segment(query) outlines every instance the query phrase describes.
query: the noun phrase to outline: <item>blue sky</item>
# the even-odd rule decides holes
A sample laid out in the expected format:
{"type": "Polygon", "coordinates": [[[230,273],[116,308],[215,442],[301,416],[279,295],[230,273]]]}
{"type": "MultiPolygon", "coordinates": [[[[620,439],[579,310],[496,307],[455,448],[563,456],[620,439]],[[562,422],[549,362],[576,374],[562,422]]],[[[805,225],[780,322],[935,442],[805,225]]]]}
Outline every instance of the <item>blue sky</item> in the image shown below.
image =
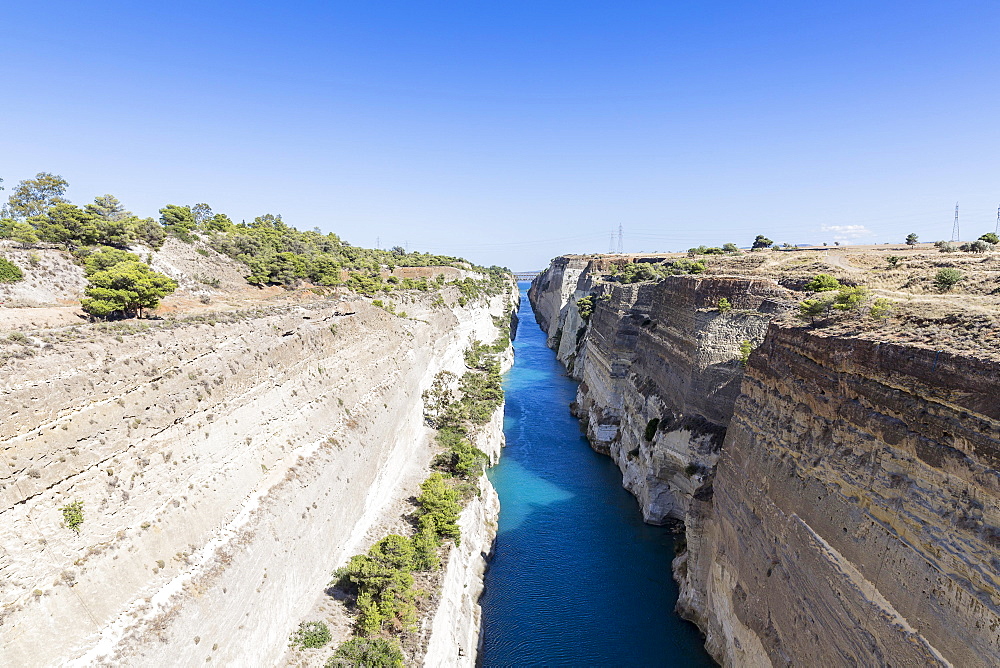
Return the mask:
{"type": "Polygon", "coordinates": [[[912,230],[925,241],[950,237],[954,203],[961,202],[963,238],[994,230],[1000,197],[1000,36],[1000,2],[486,2],[457,2],[17,2],[0,9],[3,104],[0,108],[0,174],[7,187],[42,170],[61,174],[71,182],[70,198],[80,203],[109,191],[138,213],[152,216],[164,204],[206,202],[237,220],[277,212],[295,226],[336,232],[350,243],[463,255],[477,262],[530,270],[565,252],[607,252],[610,230],[622,224],[626,251],[677,250],[700,244],[747,243],[760,232],[779,242],[898,242],[912,230]]]}

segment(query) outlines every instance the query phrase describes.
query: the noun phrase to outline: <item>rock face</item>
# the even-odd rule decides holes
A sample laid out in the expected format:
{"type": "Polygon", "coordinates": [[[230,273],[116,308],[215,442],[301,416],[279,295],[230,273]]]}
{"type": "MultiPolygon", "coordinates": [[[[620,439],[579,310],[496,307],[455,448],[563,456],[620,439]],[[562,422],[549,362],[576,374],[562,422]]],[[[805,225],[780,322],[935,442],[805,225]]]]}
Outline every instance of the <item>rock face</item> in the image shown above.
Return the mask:
{"type": "MultiPolygon", "coordinates": [[[[0,435],[0,605],[0,655],[8,665],[203,665],[208,659],[228,665],[273,665],[284,653],[288,635],[378,513],[392,501],[402,463],[431,447],[422,416],[421,394],[439,369],[458,364],[470,339],[492,340],[498,333],[492,318],[503,313],[504,296],[452,310],[431,306],[429,296],[405,305],[412,319],[399,318],[363,303],[321,302],[131,333],[111,326],[98,337],[48,349],[0,368],[4,412],[0,435]],[[81,500],[85,518],[78,534],[63,526],[60,507],[81,500]]],[[[464,522],[485,520],[496,506],[486,503],[464,522]]]]}
{"type": "MultiPolygon", "coordinates": [[[[900,343],[881,343],[848,333],[836,336],[772,321],[785,306],[784,290],[768,279],[673,277],[655,284],[604,285],[583,269],[570,298],[604,293],[571,355],[562,349],[568,330],[564,326],[559,355],[573,362],[573,374],[582,380],[576,408],[596,449],[610,453],[622,470],[624,484],[638,497],[647,521],[683,520],[687,545],[672,565],[682,589],[678,610],[704,629],[709,651],[725,665],[998,665],[1000,658],[1000,405],[995,400],[1000,364],[900,343]],[[745,369],[736,361],[740,341],[758,344],[745,369]],[[711,308],[721,295],[732,301],[733,310],[723,314],[711,308]]],[[[553,282],[541,299],[542,275],[533,301],[551,332],[570,321],[565,303],[556,312],[553,282]]],[[[563,276],[574,257],[555,261],[563,276]]]]}

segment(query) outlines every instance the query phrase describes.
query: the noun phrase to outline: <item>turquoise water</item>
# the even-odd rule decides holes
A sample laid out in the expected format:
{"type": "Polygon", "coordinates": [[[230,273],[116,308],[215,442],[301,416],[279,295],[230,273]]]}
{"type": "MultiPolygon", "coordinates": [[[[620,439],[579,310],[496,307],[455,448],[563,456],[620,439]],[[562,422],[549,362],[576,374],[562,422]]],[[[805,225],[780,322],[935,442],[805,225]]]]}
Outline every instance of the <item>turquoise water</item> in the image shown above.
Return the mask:
{"type": "Polygon", "coordinates": [[[575,397],[577,383],[566,377],[535,321],[526,297],[522,295],[514,368],[505,376],[506,406],[504,427],[507,441],[500,462],[488,474],[500,497],[501,509],[494,557],[489,566],[482,603],[484,618],[483,666],[713,666],[696,628],[673,613],[678,591],[669,567],[673,554],[673,535],[665,529],[644,524],[635,499],[621,487],[621,474],[609,458],[593,452],[581,434],[577,420],[569,414],[568,405],[575,397]]]}

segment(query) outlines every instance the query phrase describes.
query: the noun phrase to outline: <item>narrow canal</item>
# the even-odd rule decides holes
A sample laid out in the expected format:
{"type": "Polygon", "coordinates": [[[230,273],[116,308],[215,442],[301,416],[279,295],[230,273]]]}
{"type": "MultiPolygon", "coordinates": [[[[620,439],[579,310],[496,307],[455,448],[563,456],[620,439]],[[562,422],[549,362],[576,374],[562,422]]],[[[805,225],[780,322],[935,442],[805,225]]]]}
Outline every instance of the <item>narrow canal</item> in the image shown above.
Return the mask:
{"type": "Polygon", "coordinates": [[[505,432],[507,443],[499,464],[488,473],[501,499],[499,529],[482,602],[484,614],[483,666],[713,666],[696,628],[673,613],[678,591],[672,578],[673,536],[665,529],[644,524],[635,499],[621,487],[621,474],[609,458],[595,453],[580,432],[577,420],[568,413],[568,404],[575,399],[576,383],[568,378],[537,325],[522,285],[522,299],[515,348],[515,365],[505,378],[506,401],[505,432]]]}

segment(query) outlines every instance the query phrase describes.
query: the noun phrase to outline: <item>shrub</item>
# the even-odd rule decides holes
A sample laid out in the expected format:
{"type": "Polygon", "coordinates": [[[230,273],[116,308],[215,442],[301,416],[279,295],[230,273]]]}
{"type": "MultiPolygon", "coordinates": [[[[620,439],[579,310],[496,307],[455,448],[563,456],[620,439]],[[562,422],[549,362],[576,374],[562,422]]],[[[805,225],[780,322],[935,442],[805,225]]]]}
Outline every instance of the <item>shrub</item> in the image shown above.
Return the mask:
{"type": "Polygon", "coordinates": [[[953,268],[941,268],[936,274],[933,280],[935,285],[940,291],[945,292],[951,290],[953,286],[963,279],[963,275],[961,271],[953,268]]]}
{"type": "Polygon", "coordinates": [[[354,638],[341,644],[333,655],[325,664],[325,668],[337,668],[349,666],[353,668],[401,668],[404,664],[404,657],[397,644],[384,638],[377,637],[373,638],[354,638]]]}
{"type": "Polygon", "coordinates": [[[960,249],[959,245],[951,242],[940,242],[935,244],[939,249],[939,251],[943,253],[952,252],[956,252],[960,249]]]}
{"type": "Polygon", "coordinates": [[[657,430],[660,422],[659,418],[652,418],[647,424],[645,429],[644,436],[645,440],[651,442],[655,436],[657,430]]]}
{"type": "Polygon", "coordinates": [[[717,308],[720,313],[725,313],[732,310],[732,304],[727,298],[723,297],[718,300],[717,304],[717,308]]]}
{"type": "Polygon", "coordinates": [[[318,621],[300,623],[298,628],[290,636],[289,641],[291,646],[301,649],[321,647],[329,643],[332,637],[329,629],[325,623],[318,621]]]}
{"type": "Polygon", "coordinates": [[[822,299],[806,299],[799,303],[799,317],[813,321],[816,317],[824,315],[830,307],[830,301],[822,299]]]}
{"type": "Polygon", "coordinates": [[[456,544],[460,544],[460,530],[457,523],[461,507],[459,501],[459,492],[449,485],[445,476],[440,473],[432,473],[421,485],[421,494],[417,499],[422,516],[429,516],[433,521],[438,535],[444,538],[455,538],[456,544]]]}
{"type": "Polygon", "coordinates": [[[413,540],[393,533],[376,543],[367,554],[353,556],[348,564],[334,573],[334,584],[340,586],[351,585],[356,591],[356,601],[360,615],[356,626],[359,632],[368,635],[379,633],[388,621],[397,629],[410,628],[416,624],[416,611],[414,603],[418,593],[413,589],[414,581],[412,573],[417,567],[417,553],[413,540]]]}
{"type": "Polygon", "coordinates": [[[84,519],[83,510],[83,501],[75,501],[60,508],[62,513],[64,526],[80,534],[80,527],[83,523],[84,519]]]}
{"type": "Polygon", "coordinates": [[[987,233],[978,238],[979,240],[992,245],[1000,244],[1000,236],[994,233],[987,233]]]}
{"type": "Polygon", "coordinates": [[[860,307],[868,297],[869,293],[868,289],[860,286],[855,287],[843,286],[838,291],[832,303],[832,308],[839,310],[854,310],[860,307]]]}
{"type": "Polygon", "coordinates": [[[869,311],[869,316],[878,320],[884,319],[890,315],[893,306],[892,301],[886,298],[877,298],[874,301],[869,311]]]}
{"type": "Polygon", "coordinates": [[[753,350],[754,349],[752,343],[748,340],[743,340],[739,346],[740,360],[740,364],[742,367],[746,367],[748,363],[749,357],[753,350]]]}
{"type": "Polygon", "coordinates": [[[577,300],[577,308],[582,319],[587,320],[591,317],[594,311],[594,300],[593,296],[588,296],[577,300]]]}
{"type": "Polygon", "coordinates": [[[24,276],[22,271],[18,266],[3,258],[0,258],[0,283],[11,283],[22,280],[24,276]]]}
{"type": "Polygon", "coordinates": [[[890,256],[886,258],[888,264],[890,268],[895,268],[903,258],[898,256],[890,256]]]}
{"type": "Polygon", "coordinates": [[[818,292],[835,290],[839,290],[842,286],[838,279],[831,275],[827,274],[818,274],[803,286],[807,291],[818,292]]]}

